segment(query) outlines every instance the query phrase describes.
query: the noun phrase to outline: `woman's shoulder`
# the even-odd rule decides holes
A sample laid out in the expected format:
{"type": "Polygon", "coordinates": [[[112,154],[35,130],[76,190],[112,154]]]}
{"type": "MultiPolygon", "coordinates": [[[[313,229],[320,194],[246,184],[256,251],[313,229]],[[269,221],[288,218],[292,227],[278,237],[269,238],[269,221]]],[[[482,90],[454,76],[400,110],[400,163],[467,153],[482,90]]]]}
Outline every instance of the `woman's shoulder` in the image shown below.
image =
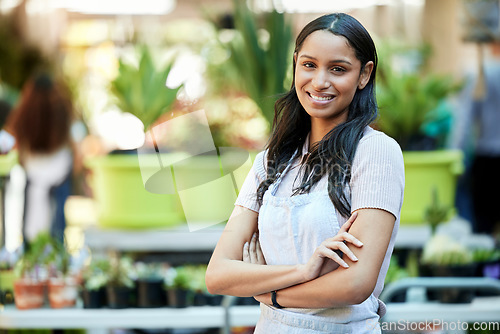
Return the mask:
{"type": "Polygon", "coordinates": [[[266,175],[267,165],[268,148],[257,153],[253,162],[253,167],[254,171],[258,174],[260,178],[265,178],[266,175]]]}
{"type": "Polygon", "coordinates": [[[355,163],[359,163],[366,160],[373,162],[402,163],[403,159],[402,151],[399,144],[394,139],[382,132],[374,129],[370,127],[366,127],[364,134],[358,145],[355,156],[355,163]]]}
{"type": "Polygon", "coordinates": [[[391,149],[395,151],[401,152],[400,145],[394,139],[383,132],[376,130],[369,126],[367,126],[364,131],[363,136],[359,142],[359,146],[370,148],[373,148],[382,146],[391,149]]]}

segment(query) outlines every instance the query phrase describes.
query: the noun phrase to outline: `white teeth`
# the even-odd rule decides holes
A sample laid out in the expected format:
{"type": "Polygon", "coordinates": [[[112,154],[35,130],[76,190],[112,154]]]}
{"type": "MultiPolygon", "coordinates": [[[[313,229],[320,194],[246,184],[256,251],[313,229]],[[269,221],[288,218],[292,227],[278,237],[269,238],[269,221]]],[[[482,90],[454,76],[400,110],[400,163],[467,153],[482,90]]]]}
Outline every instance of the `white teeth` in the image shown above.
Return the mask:
{"type": "Polygon", "coordinates": [[[310,93],[309,95],[315,100],[320,101],[325,101],[333,99],[333,96],[323,97],[314,95],[310,93]]]}

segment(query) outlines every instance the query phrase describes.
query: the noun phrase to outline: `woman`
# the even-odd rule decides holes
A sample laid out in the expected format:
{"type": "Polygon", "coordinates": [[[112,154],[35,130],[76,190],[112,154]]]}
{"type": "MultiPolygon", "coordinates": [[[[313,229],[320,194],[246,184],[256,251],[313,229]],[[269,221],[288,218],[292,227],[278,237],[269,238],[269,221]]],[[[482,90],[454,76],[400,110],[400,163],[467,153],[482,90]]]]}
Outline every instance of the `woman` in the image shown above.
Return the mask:
{"type": "Polygon", "coordinates": [[[18,105],[12,112],[7,125],[12,132],[16,140],[20,163],[26,172],[27,182],[26,190],[23,235],[28,242],[32,240],[42,231],[47,231],[62,241],[65,226],[64,205],[66,199],[70,194],[70,177],[72,173],[75,149],[70,134],[71,125],[73,120],[73,108],[70,100],[65,90],[48,75],[44,73],[33,76],[27,81],[23,88],[18,105]]]}
{"type": "Polygon", "coordinates": [[[382,289],[398,227],[404,187],[404,168],[401,150],[394,140],[368,126],[376,119],[377,109],[374,89],[377,59],[374,43],[366,30],[357,20],[346,14],[333,14],[323,16],[309,23],[297,37],[293,61],[294,78],[291,90],[276,102],[274,129],[266,151],[259,153],[238,197],[235,208],[211,258],[206,275],[207,287],[211,293],[253,297],[261,302],[261,315],[255,333],[380,333],[378,319],[385,309],[377,298],[382,289]]]}

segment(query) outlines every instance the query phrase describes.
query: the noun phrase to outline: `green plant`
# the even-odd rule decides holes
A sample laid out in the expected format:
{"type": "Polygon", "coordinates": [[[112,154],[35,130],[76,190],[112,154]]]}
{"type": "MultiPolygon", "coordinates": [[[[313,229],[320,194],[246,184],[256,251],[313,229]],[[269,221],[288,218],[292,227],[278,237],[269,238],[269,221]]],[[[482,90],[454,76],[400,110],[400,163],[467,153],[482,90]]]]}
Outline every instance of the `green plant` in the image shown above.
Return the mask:
{"type": "MultiPolygon", "coordinates": [[[[24,84],[33,73],[35,71],[41,68],[52,68],[52,60],[46,58],[41,50],[33,44],[27,42],[26,38],[22,35],[22,29],[19,29],[19,20],[16,20],[16,15],[11,14],[7,15],[0,13],[0,39],[3,43],[0,43],[0,81],[7,84],[15,90],[20,90],[24,84]]],[[[8,99],[11,104],[13,100],[8,99]]]]}
{"type": "Polygon", "coordinates": [[[119,60],[118,76],[111,83],[110,91],[115,98],[115,102],[118,108],[125,112],[133,114],[143,122],[145,129],[148,129],[161,116],[168,111],[176,99],[177,93],[182,85],[174,89],[166,88],[166,80],[173,66],[173,61],[158,69],[155,64],[150,49],[144,46],[139,48],[139,65],[135,66],[127,63],[122,59],[119,60]]]}
{"type": "Polygon", "coordinates": [[[396,257],[393,255],[390,260],[390,264],[385,278],[385,284],[388,284],[410,276],[408,272],[405,268],[400,266],[396,257]]]}
{"type": "Polygon", "coordinates": [[[42,267],[45,267],[45,272],[48,268],[47,267],[54,261],[54,241],[49,233],[40,233],[30,242],[25,244],[24,251],[20,258],[15,264],[14,269],[15,276],[19,278],[28,277],[35,279],[39,279],[41,274],[42,267]]]}
{"type": "Polygon", "coordinates": [[[82,272],[82,276],[84,283],[85,289],[92,291],[98,290],[103,287],[107,284],[108,278],[107,273],[109,273],[111,269],[111,264],[109,260],[105,258],[98,258],[96,259],[92,258],[90,262],[84,269],[82,272]]]}
{"type": "MultiPolygon", "coordinates": [[[[444,122],[451,117],[443,104],[445,99],[462,88],[462,82],[457,82],[452,76],[432,73],[425,73],[424,68],[425,58],[429,55],[429,51],[424,48],[412,52],[404,51],[388,44],[384,44],[379,50],[380,58],[384,60],[380,62],[377,86],[377,99],[380,111],[380,116],[376,125],[384,132],[398,141],[403,150],[433,148],[435,143],[427,144],[428,140],[444,142],[444,138],[438,138],[442,133],[427,134],[425,130],[436,131],[428,125],[432,123],[444,122]],[[414,69],[408,68],[404,71],[399,72],[392,68],[390,60],[396,56],[419,59],[414,69]],[[416,52],[420,56],[415,56],[416,52]]],[[[442,126],[439,132],[447,132],[448,128],[442,126]]]]}
{"type": "Polygon", "coordinates": [[[230,62],[237,69],[242,87],[245,91],[256,103],[270,125],[274,117],[274,105],[276,97],[286,91],[285,84],[290,66],[291,54],[293,43],[292,27],[285,19],[284,14],[275,11],[259,17],[250,10],[244,1],[234,0],[234,22],[237,33],[227,45],[231,51],[230,62]],[[262,19],[262,29],[259,29],[258,19],[262,19]]]}
{"type": "Polygon", "coordinates": [[[196,292],[203,293],[208,293],[205,281],[205,276],[207,268],[207,265],[197,265],[199,266],[194,266],[190,267],[191,275],[190,273],[191,278],[190,289],[196,292]]]}
{"type": "Polygon", "coordinates": [[[135,285],[134,279],[136,275],[132,259],[127,256],[115,256],[110,259],[110,264],[109,269],[106,273],[106,283],[108,286],[121,287],[133,288],[135,285]]]}
{"type": "Polygon", "coordinates": [[[479,263],[491,262],[498,261],[500,260],[500,249],[475,249],[473,253],[473,261],[479,263]]]}
{"type": "Polygon", "coordinates": [[[429,265],[448,266],[457,266],[471,264],[474,260],[472,254],[465,246],[450,237],[443,235],[435,235],[425,244],[422,255],[421,263],[429,265]]]}
{"type": "Polygon", "coordinates": [[[178,267],[169,269],[165,278],[165,285],[167,289],[191,290],[191,283],[192,271],[191,266],[180,266],[178,267]]]}
{"type": "Polygon", "coordinates": [[[161,263],[156,262],[150,263],[139,262],[134,265],[136,270],[138,279],[145,280],[163,280],[165,276],[165,266],[161,263]]]}
{"type": "Polygon", "coordinates": [[[436,187],[433,187],[431,195],[431,201],[430,205],[426,209],[424,215],[425,220],[429,223],[431,227],[431,232],[433,236],[437,229],[438,225],[447,220],[450,210],[453,209],[448,205],[440,203],[438,196],[438,191],[436,187]]]}

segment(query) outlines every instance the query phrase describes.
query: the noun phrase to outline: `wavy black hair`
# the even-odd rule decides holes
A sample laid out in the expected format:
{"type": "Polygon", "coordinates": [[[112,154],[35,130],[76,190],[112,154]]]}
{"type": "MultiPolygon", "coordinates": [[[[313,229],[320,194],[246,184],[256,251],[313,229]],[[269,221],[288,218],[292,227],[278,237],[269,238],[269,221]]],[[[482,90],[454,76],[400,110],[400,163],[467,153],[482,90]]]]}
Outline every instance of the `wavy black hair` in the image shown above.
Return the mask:
{"type": "MultiPolygon", "coordinates": [[[[358,144],[363,134],[364,129],[376,119],[378,111],[375,95],[375,82],[377,63],[377,54],[374,42],[365,28],[352,16],[342,13],[335,13],[322,16],[308,23],[297,36],[294,54],[298,53],[307,37],[312,33],[319,30],[328,31],[335,35],[342,36],[346,38],[350,46],[354,49],[356,57],[361,63],[361,72],[368,62],[372,61],[374,65],[367,85],[362,89],[357,90],[350,105],[346,122],[339,124],[326,134],[322,140],[311,148],[309,156],[302,162],[302,166],[307,172],[303,173],[302,183],[295,189],[294,194],[307,193],[326,173],[328,177],[328,192],[333,205],[342,216],[349,217],[351,208],[347,193],[351,176],[351,167],[358,144]]],[[[301,149],[310,130],[311,124],[310,117],[306,112],[298,99],[295,87],[295,74],[296,62],[294,58],[293,65],[293,77],[291,89],[276,101],[275,108],[275,114],[273,124],[273,131],[267,146],[268,152],[267,177],[259,186],[257,192],[258,201],[262,203],[264,193],[283,171],[295,152],[301,149]]]]}

